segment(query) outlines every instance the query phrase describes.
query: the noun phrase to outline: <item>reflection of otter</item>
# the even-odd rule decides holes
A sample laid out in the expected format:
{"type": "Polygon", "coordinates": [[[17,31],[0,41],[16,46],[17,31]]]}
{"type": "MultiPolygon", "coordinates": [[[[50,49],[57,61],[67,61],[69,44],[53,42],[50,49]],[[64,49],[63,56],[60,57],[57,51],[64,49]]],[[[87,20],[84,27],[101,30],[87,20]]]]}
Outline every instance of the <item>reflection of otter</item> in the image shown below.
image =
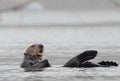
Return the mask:
{"type": "Polygon", "coordinates": [[[41,44],[33,44],[35,45],[31,45],[31,46],[27,48],[26,52],[24,53],[25,57],[24,55],[24,60],[22,64],[21,63],[21,67],[25,69],[26,71],[30,71],[29,70],[31,71],[34,70],[32,71],[37,70],[42,70],[42,68],[46,67],[50,67],[51,66],[48,61],[47,59],[43,60],[42,61],[42,57],[44,52],[44,46],[41,44]]]}
{"type": "Polygon", "coordinates": [[[115,62],[111,61],[102,61],[98,63],[87,62],[89,61],[87,60],[94,59],[96,57],[97,53],[97,51],[93,50],[89,50],[87,51],[86,51],[69,60],[64,66],[65,67],[108,67],[113,66],[117,66],[119,65],[115,62]]]}

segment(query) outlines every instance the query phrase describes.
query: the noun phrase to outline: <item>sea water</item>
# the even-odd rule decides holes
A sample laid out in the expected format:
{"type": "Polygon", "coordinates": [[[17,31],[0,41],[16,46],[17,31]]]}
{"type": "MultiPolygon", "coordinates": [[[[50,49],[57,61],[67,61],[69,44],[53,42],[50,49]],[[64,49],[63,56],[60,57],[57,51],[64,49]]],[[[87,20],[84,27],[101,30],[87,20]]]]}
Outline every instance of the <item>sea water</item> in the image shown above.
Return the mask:
{"type": "Polygon", "coordinates": [[[116,61],[119,65],[120,63],[120,27],[118,26],[79,26],[75,27],[73,26],[69,27],[59,26],[61,27],[57,27],[53,26],[55,27],[9,27],[5,28],[5,27],[0,28],[0,81],[104,81],[119,81],[120,79],[120,67],[113,67],[105,68],[101,67],[93,68],[63,68],[62,66],[71,58],[81,53],[86,50],[97,50],[98,54],[95,59],[91,60],[91,61],[96,63],[105,60],[116,61]],[[52,67],[47,68],[43,71],[35,72],[25,72],[21,67],[20,69],[20,64],[22,63],[24,55],[26,48],[35,43],[40,43],[44,45],[45,47],[45,51],[44,58],[48,59],[52,66],[52,67]]]}

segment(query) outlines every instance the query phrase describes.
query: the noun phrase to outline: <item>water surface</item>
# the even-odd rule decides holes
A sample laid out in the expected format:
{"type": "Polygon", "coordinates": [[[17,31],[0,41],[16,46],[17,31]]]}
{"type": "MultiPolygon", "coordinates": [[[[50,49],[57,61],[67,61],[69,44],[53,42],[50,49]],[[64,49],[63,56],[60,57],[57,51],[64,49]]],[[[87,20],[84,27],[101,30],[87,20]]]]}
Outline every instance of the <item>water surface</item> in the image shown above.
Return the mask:
{"type": "Polygon", "coordinates": [[[108,27],[104,26],[96,26],[92,27],[29,27],[31,28],[24,27],[14,28],[16,27],[6,28],[0,28],[0,81],[51,81],[68,81],[66,80],[73,81],[102,81],[100,80],[109,81],[119,81],[120,79],[120,66],[116,67],[104,68],[100,67],[96,68],[63,68],[62,65],[71,58],[76,55],[86,50],[88,50],[93,49],[98,50],[98,54],[96,58],[91,61],[96,62],[98,62],[104,60],[113,60],[119,63],[120,63],[119,59],[120,55],[120,35],[120,27],[118,26],[112,26],[108,27]],[[19,67],[23,59],[23,54],[28,46],[35,43],[42,43],[45,47],[45,53],[44,58],[48,58],[53,67],[47,68],[43,71],[39,72],[24,72],[24,70],[19,67]]]}

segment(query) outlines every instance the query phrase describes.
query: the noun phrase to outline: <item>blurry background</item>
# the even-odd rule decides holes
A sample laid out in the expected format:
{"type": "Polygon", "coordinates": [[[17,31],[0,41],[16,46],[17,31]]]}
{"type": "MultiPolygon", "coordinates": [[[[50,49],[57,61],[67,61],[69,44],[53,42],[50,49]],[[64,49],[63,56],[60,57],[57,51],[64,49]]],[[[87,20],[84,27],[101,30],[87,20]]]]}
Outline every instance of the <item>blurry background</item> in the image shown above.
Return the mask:
{"type": "Polygon", "coordinates": [[[112,25],[119,24],[120,22],[120,1],[118,0],[0,0],[0,26],[55,26],[62,25],[67,26],[76,25],[112,25]]]}

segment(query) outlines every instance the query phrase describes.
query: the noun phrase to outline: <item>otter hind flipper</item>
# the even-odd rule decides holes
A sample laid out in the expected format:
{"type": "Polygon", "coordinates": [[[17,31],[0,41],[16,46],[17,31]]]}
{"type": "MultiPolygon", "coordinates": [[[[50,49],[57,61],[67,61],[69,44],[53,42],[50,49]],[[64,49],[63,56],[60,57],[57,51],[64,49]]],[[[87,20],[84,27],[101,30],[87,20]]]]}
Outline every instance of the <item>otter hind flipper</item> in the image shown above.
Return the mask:
{"type": "Polygon", "coordinates": [[[67,62],[63,67],[80,67],[82,63],[91,59],[94,59],[96,57],[97,53],[97,51],[95,50],[88,50],[74,57],[67,62]]]}
{"type": "Polygon", "coordinates": [[[78,59],[84,61],[82,62],[87,61],[93,59],[97,56],[97,51],[95,50],[90,50],[86,51],[82,53],[77,56],[78,59]]]}

